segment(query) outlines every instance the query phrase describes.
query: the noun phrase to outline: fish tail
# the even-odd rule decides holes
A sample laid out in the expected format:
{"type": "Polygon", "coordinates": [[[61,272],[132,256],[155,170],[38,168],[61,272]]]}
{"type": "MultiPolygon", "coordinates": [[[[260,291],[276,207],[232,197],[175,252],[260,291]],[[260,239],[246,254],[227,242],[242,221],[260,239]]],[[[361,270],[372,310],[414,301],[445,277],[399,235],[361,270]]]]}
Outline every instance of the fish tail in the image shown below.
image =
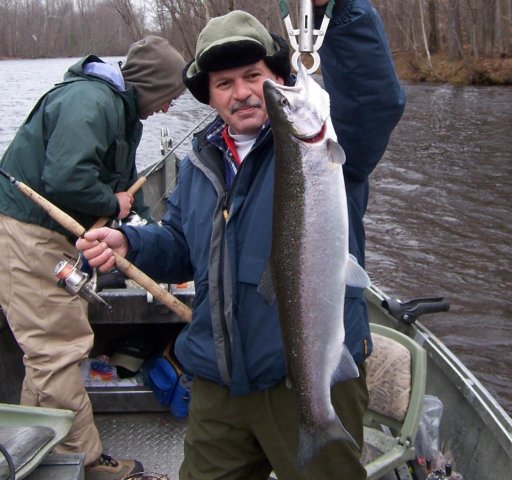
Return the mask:
{"type": "Polygon", "coordinates": [[[338,440],[351,442],[357,446],[357,443],[352,436],[346,429],[337,416],[326,428],[320,430],[312,431],[303,424],[299,424],[297,460],[297,466],[301,469],[315,457],[326,444],[332,441],[338,440]]]}

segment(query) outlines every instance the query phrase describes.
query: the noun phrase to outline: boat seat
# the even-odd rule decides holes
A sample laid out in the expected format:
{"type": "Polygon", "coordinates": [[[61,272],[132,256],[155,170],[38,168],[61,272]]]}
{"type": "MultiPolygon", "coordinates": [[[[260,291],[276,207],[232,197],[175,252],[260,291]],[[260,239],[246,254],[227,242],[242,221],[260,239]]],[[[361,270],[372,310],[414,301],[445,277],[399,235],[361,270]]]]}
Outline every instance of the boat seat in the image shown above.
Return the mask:
{"type": "MultiPolygon", "coordinates": [[[[59,443],[66,435],[71,427],[74,417],[74,413],[68,410],[23,406],[0,403],[0,442],[11,458],[15,467],[16,479],[21,479],[34,470],[55,445],[59,443]]],[[[0,480],[9,479],[9,469],[7,461],[0,452],[0,480]]]]}
{"type": "MultiPolygon", "coordinates": [[[[41,426],[33,426],[17,427],[0,425],[0,444],[7,452],[11,458],[15,468],[15,472],[28,462],[43,448],[53,439],[55,433],[52,428],[41,426]]],[[[7,459],[2,456],[0,459],[0,480],[5,480],[9,479],[9,471],[7,459]]]]}
{"type": "Polygon", "coordinates": [[[364,420],[364,437],[363,460],[368,476],[368,480],[378,479],[398,466],[415,458],[414,442],[421,417],[426,381],[426,351],[412,339],[394,329],[380,325],[371,324],[373,351],[367,362],[367,381],[369,392],[369,404],[364,420]]]}

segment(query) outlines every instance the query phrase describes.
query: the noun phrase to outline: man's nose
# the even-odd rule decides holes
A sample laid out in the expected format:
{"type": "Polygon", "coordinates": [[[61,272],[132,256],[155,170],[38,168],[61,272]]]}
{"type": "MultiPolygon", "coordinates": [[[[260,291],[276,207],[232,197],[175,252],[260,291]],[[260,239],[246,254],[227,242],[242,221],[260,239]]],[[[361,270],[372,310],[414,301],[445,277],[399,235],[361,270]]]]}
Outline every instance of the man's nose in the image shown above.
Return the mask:
{"type": "Polygon", "coordinates": [[[243,99],[241,100],[248,98],[251,94],[252,92],[248,84],[244,80],[240,79],[234,82],[234,84],[233,93],[236,99],[243,99]]]}

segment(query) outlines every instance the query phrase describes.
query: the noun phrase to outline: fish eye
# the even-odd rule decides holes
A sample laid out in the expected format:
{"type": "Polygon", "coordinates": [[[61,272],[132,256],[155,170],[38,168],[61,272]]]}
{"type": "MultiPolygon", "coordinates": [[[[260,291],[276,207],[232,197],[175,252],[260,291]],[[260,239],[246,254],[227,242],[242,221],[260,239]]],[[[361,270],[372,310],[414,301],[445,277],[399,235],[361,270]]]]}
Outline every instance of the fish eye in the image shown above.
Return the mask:
{"type": "Polygon", "coordinates": [[[290,104],[286,97],[282,96],[279,102],[282,107],[286,107],[290,106],[290,104]]]}

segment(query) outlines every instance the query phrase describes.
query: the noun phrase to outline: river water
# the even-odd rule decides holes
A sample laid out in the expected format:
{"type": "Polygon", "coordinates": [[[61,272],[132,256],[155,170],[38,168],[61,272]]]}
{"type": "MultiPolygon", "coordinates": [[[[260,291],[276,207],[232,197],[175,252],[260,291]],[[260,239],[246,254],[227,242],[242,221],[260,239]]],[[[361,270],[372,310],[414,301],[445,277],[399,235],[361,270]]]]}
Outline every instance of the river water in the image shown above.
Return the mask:
{"type": "MultiPolygon", "coordinates": [[[[442,85],[405,84],[408,97],[406,113],[394,133],[387,151],[371,178],[371,194],[366,218],[367,240],[367,269],[372,279],[389,294],[403,300],[421,296],[445,296],[451,301],[451,310],[446,313],[423,317],[422,321],[453,350],[495,396],[508,413],[512,414],[512,303],[510,296],[512,261],[512,87],[458,87],[442,85]]],[[[0,60],[0,84],[4,90],[0,98],[0,155],[4,151],[21,123],[41,94],[57,82],[74,59],[0,60]]],[[[209,107],[200,105],[187,93],[177,100],[169,113],[155,115],[144,122],[144,134],[137,158],[138,167],[144,167],[160,157],[160,129],[167,126],[176,145],[210,111],[209,107]]],[[[188,140],[175,150],[182,156],[187,150],[188,140]]]]}

